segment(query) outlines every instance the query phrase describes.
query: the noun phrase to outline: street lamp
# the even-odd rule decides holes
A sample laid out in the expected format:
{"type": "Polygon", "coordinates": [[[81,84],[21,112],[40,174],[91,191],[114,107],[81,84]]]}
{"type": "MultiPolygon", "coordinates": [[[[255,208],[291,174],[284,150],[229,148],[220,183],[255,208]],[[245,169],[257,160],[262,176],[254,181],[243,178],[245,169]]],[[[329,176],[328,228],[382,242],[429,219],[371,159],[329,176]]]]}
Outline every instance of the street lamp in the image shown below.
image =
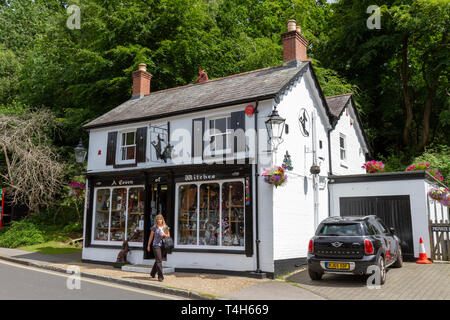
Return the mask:
{"type": "Polygon", "coordinates": [[[278,145],[282,142],[283,142],[282,136],[285,124],[285,119],[279,116],[278,112],[275,107],[268,119],[265,123],[269,138],[273,146],[275,152],[276,152],[278,145]]]}
{"type": "Polygon", "coordinates": [[[86,148],[84,148],[82,141],[81,137],[78,146],[74,148],[75,158],[77,163],[83,164],[86,156],[87,152],[86,148]]]}

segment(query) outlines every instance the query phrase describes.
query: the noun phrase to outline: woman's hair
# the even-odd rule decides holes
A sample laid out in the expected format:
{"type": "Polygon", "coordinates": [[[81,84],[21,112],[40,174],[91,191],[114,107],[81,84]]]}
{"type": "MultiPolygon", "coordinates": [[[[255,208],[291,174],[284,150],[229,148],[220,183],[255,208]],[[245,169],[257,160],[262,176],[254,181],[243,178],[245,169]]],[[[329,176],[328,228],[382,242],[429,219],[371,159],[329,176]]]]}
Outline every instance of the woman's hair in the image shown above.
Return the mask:
{"type": "Polygon", "coordinates": [[[163,228],[167,228],[167,226],[165,222],[164,218],[162,214],[158,214],[155,218],[154,223],[155,226],[159,226],[157,224],[157,220],[160,219],[162,220],[163,224],[163,228]]]}

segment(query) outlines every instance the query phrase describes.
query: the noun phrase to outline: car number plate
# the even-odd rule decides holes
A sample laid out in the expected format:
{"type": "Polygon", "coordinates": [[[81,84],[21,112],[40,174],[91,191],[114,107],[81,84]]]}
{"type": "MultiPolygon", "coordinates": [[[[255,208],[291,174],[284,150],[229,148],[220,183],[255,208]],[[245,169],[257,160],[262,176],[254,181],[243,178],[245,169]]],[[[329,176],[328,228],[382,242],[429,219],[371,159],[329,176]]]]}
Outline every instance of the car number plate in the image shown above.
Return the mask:
{"type": "Polygon", "coordinates": [[[327,269],[341,269],[346,270],[350,269],[350,264],[348,263],[335,263],[327,262],[325,265],[327,269]]]}

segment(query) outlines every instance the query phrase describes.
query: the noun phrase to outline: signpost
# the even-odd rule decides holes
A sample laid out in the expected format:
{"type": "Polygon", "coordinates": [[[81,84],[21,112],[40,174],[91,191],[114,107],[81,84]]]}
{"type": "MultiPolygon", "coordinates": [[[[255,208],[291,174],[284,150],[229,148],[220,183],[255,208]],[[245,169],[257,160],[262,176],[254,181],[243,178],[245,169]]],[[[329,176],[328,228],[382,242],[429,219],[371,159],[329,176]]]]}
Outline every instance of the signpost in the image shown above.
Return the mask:
{"type": "Polygon", "coordinates": [[[4,200],[6,189],[4,188],[0,188],[0,205],[1,203],[0,210],[0,230],[2,227],[3,218],[4,204],[4,200]]]}

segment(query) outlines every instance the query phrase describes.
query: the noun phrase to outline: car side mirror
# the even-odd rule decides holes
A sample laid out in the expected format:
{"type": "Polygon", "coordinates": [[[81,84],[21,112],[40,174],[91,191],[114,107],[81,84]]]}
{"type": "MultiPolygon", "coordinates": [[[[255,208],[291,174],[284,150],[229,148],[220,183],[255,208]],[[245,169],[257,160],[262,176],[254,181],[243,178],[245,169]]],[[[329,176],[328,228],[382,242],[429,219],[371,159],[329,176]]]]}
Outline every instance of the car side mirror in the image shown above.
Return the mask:
{"type": "Polygon", "coordinates": [[[390,227],[389,230],[391,234],[395,234],[395,229],[392,227],[390,227]]]}

